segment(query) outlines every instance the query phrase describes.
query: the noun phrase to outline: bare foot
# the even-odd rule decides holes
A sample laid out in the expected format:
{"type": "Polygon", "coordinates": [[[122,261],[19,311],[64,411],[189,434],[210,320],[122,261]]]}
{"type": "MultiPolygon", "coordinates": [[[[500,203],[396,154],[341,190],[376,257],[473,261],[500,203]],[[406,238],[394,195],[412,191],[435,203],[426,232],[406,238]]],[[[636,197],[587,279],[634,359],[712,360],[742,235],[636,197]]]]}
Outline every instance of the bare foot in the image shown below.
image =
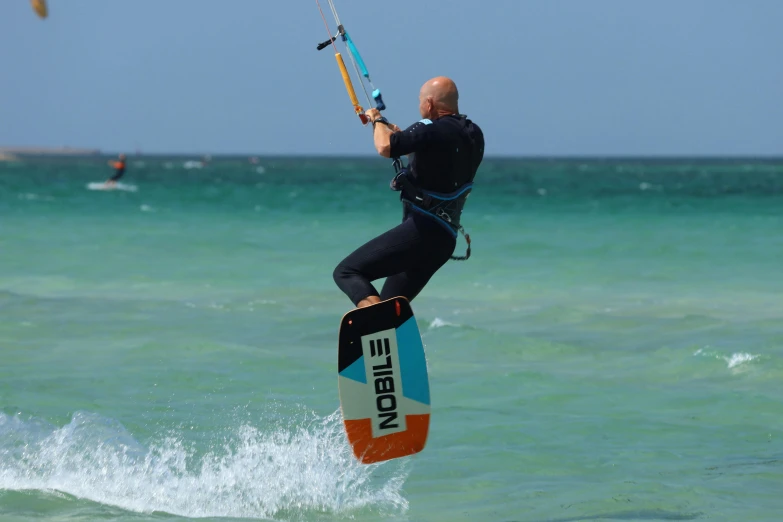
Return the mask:
{"type": "Polygon", "coordinates": [[[369,306],[375,304],[380,303],[381,301],[380,297],[376,296],[368,296],[368,297],[364,299],[358,303],[357,308],[361,308],[369,306]]]}

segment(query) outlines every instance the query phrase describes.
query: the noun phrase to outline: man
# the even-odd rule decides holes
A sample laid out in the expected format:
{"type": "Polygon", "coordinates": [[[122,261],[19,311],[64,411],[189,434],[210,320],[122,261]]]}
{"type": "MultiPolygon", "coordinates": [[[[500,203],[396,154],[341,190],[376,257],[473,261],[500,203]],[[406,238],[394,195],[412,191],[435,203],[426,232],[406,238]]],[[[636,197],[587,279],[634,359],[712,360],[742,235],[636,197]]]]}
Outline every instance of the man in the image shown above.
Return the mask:
{"type": "Polygon", "coordinates": [[[104,183],[107,185],[115,185],[118,180],[124,175],[126,166],[126,158],[125,154],[119,154],[117,162],[110,161],[109,164],[111,166],[115,169],[115,174],[104,183]]]}
{"type": "Polygon", "coordinates": [[[484,153],[484,140],[482,130],[458,110],[458,88],[450,78],[436,77],[422,85],[419,97],[419,107],[422,120],[402,131],[382,117],[376,109],[365,111],[373,125],[374,142],[379,155],[388,158],[398,158],[411,153],[410,167],[402,170],[392,183],[392,189],[400,190],[403,203],[403,220],[401,224],[366,243],[343,260],[333,272],[335,282],[357,307],[365,307],[396,296],[405,296],[409,301],[415,298],[439,268],[450,259],[455,249],[461,211],[484,153]],[[380,295],[370,282],[383,277],[387,278],[380,295]]]}

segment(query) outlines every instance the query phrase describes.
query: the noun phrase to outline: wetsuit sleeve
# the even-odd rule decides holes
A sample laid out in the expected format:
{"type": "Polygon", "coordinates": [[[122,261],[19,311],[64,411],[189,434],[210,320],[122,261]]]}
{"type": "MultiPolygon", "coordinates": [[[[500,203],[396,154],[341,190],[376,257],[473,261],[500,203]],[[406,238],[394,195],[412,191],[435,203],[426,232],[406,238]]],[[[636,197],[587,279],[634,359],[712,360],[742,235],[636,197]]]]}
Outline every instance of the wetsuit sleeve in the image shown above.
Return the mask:
{"type": "Polygon", "coordinates": [[[390,156],[394,158],[421,151],[425,149],[429,146],[433,139],[434,132],[432,123],[428,120],[424,120],[415,123],[403,131],[392,134],[390,138],[390,156]]]}

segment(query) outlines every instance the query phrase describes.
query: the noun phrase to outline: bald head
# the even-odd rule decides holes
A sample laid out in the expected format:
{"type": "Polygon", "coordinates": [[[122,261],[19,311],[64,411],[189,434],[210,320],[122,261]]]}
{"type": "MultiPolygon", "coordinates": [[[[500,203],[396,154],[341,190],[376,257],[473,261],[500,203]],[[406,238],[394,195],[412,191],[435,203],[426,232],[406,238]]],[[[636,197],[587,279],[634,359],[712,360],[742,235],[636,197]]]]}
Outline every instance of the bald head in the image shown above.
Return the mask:
{"type": "Polygon", "coordinates": [[[459,113],[458,102],[459,96],[457,86],[451,79],[442,76],[429,79],[422,87],[420,93],[420,110],[422,117],[426,118],[435,119],[442,116],[459,113]]]}

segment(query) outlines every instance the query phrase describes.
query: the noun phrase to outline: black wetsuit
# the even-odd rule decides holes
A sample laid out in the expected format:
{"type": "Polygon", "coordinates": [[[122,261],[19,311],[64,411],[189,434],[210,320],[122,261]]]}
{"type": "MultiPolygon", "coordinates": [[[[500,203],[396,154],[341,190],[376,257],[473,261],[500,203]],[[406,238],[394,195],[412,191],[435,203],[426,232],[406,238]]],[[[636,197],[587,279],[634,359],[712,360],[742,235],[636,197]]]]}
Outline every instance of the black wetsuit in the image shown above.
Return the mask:
{"type": "MultiPolygon", "coordinates": [[[[372,286],[371,281],[387,277],[379,298],[383,300],[398,296],[413,300],[439,268],[449,260],[456,247],[456,230],[451,230],[431,214],[412,209],[410,203],[404,203],[402,223],[360,247],[341,262],[334,271],[334,279],[339,288],[356,304],[369,296],[378,296],[377,290],[372,286]]],[[[444,116],[434,121],[423,120],[391,136],[391,157],[395,158],[414,153],[410,166],[410,178],[419,189],[441,193],[451,193],[473,180],[484,155],[484,138],[480,128],[464,116],[444,116]]]]}

